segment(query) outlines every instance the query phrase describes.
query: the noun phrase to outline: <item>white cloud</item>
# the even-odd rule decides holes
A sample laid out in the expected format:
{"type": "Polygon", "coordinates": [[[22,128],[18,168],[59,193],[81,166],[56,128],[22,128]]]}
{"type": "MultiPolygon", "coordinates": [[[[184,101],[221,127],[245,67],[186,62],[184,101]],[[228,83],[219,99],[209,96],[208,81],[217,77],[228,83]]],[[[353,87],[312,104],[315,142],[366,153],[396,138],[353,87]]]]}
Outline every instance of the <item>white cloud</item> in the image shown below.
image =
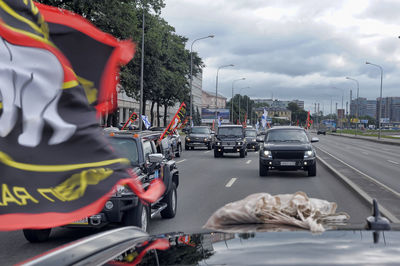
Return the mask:
{"type": "Polygon", "coordinates": [[[400,33],[398,26],[399,18],[397,14],[400,5],[397,1],[379,0],[344,0],[340,1],[308,0],[250,0],[205,0],[201,1],[187,0],[166,0],[166,7],[161,15],[176,29],[177,33],[189,37],[189,46],[192,40],[215,33],[216,38],[199,41],[193,48],[204,60],[206,64],[203,76],[203,85],[206,90],[215,90],[216,67],[226,64],[235,64],[234,68],[220,70],[219,91],[230,98],[232,80],[246,76],[246,81],[235,83],[236,88],[251,86],[245,93],[254,97],[270,97],[272,93],[281,99],[304,99],[307,107],[316,101],[329,102],[332,95],[341,102],[341,90],[331,90],[336,86],[345,90],[347,98],[349,88],[355,88],[354,84],[343,77],[350,76],[360,81],[360,96],[371,98],[378,98],[379,70],[364,63],[368,60],[384,67],[384,96],[399,96],[400,74],[400,41],[397,37],[400,33]]]}

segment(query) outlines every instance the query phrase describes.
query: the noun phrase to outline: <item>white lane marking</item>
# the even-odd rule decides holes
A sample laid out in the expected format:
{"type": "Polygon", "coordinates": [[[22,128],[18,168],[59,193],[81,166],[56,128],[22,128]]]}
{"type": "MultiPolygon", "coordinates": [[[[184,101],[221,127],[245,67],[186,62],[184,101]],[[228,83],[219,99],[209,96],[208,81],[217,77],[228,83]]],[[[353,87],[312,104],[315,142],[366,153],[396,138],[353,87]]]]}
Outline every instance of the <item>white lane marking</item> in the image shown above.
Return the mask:
{"type": "Polygon", "coordinates": [[[237,179],[238,178],[231,178],[229,182],[224,186],[227,187],[231,187],[233,184],[237,179]]]}
{"type": "Polygon", "coordinates": [[[364,151],[362,153],[366,155],[369,155],[369,153],[364,151]]]}
{"type": "Polygon", "coordinates": [[[177,160],[176,164],[181,163],[187,160],[185,159],[182,160],[178,161],[177,160]]]}
{"type": "Polygon", "coordinates": [[[249,160],[245,163],[247,164],[250,164],[251,160],[249,160]]]}
{"type": "Polygon", "coordinates": [[[207,151],[203,152],[205,153],[208,153],[212,151],[209,150],[207,151]]]}
{"type": "MultiPolygon", "coordinates": [[[[373,200],[368,194],[357,185],[345,176],[339,172],[330,165],[320,157],[318,159],[327,167],[330,169],[339,177],[346,183],[351,187],[362,197],[368,202],[372,202],[373,200]]],[[[394,223],[399,223],[400,221],[399,219],[380,204],[380,207],[381,213],[394,223]]]]}
{"type": "Polygon", "coordinates": [[[400,163],[395,161],[390,160],[386,160],[389,162],[394,164],[399,165],[400,163]]]}
{"type": "Polygon", "coordinates": [[[362,175],[371,181],[375,183],[385,189],[391,192],[397,196],[398,197],[400,197],[400,193],[396,191],[384,184],[375,179],[368,175],[362,172],[356,168],[348,164],[342,160],[331,154],[325,150],[318,147],[321,151],[327,154],[338,161],[349,167],[355,171],[362,175]]]}

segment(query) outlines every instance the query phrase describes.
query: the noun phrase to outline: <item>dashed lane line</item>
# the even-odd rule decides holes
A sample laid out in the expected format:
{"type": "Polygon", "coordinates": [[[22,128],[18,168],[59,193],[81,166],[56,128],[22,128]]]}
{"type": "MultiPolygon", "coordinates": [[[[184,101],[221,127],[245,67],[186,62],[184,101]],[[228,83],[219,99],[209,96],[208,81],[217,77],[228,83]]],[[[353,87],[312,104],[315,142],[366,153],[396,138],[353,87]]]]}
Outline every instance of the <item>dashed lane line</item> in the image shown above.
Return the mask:
{"type": "Polygon", "coordinates": [[[233,184],[237,179],[238,178],[231,178],[227,184],[226,183],[225,187],[231,187],[233,184]]]}
{"type": "Polygon", "coordinates": [[[246,164],[250,164],[252,160],[248,160],[246,163],[246,164]]]}
{"type": "Polygon", "coordinates": [[[177,160],[176,164],[181,163],[187,160],[185,159],[182,160],[178,161],[177,160]]]}
{"type": "Polygon", "coordinates": [[[386,160],[389,162],[393,164],[399,165],[400,163],[395,161],[390,160],[386,160]]]}
{"type": "Polygon", "coordinates": [[[210,150],[206,151],[203,153],[208,153],[212,151],[210,150]]]}

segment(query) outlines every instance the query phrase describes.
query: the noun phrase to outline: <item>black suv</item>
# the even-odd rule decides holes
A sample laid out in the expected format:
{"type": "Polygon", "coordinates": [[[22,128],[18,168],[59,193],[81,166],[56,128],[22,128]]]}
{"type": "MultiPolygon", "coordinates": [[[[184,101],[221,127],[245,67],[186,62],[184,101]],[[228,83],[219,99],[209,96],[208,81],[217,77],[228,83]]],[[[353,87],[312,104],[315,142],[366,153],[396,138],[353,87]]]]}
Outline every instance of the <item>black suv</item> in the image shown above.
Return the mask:
{"type": "Polygon", "coordinates": [[[215,142],[214,153],[214,157],[219,157],[223,156],[223,153],[239,153],[241,158],[244,158],[247,154],[246,142],[245,133],[243,126],[239,125],[221,125],[218,129],[215,142]]]}
{"type": "MultiPolygon", "coordinates": [[[[160,213],[163,218],[174,218],[177,208],[177,188],[179,184],[179,172],[174,161],[166,159],[162,152],[161,142],[158,146],[155,141],[161,134],[154,132],[119,131],[110,133],[109,139],[116,152],[122,156],[129,159],[132,165],[132,169],[140,179],[145,190],[149,186],[150,182],[156,178],[162,178],[166,189],[163,196],[159,200],[152,204],[148,205],[143,204],[135,194],[128,188],[124,186],[118,186],[100,213],[91,216],[67,225],[63,227],[81,227],[98,228],[110,224],[116,224],[126,226],[136,226],[141,228],[146,232],[151,218],[160,213]]],[[[26,239],[31,242],[39,242],[46,241],[50,234],[50,229],[39,230],[25,229],[24,232],[26,239]]]]}
{"type": "Polygon", "coordinates": [[[274,127],[268,130],[265,136],[264,144],[263,148],[260,152],[259,169],[259,176],[267,176],[270,170],[274,169],[279,170],[299,170],[301,169],[308,172],[308,176],[316,176],[316,154],[311,142],[319,142],[318,138],[312,138],[311,141],[305,130],[299,127],[289,126],[285,127],[274,127]]]}
{"type": "Polygon", "coordinates": [[[208,150],[211,150],[213,145],[213,139],[211,134],[211,130],[206,126],[194,126],[189,130],[188,134],[185,139],[185,150],[188,150],[190,147],[193,151],[194,147],[204,146],[208,148],[208,150]]]}
{"type": "Polygon", "coordinates": [[[251,129],[246,128],[245,131],[246,141],[247,145],[247,149],[253,149],[256,151],[260,150],[259,149],[259,144],[257,141],[257,132],[256,130],[251,128],[251,129]]]}

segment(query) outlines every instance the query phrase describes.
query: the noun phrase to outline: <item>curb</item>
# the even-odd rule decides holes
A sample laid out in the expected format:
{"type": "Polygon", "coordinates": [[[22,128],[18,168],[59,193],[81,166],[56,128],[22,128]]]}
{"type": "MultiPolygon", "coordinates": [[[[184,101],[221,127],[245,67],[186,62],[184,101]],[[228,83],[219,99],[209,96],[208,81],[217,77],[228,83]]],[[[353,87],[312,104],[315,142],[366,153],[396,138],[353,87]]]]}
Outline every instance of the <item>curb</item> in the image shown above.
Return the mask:
{"type": "MultiPolygon", "coordinates": [[[[372,206],[372,204],[373,198],[368,195],[368,194],[352,181],[347,177],[342,174],[336,170],[329,164],[324,160],[321,158],[317,156],[317,160],[322,163],[322,164],[326,169],[343,182],[351,189],[355,192],[367,203],[372,206]]],[[[400,223],[400,220],[388,210],[380,204],[379,203],[379,208],[382,215],[389,219],[392,223],[400,223]]]]}
{"type": "Polygon", "coordinates": [[[400,142],[384,140],[373,139],[367,138],[358,137],[354,136],[340,135],[336,133],[336,134],[329,133],[328,135],[334,136],[343,137],[354,139],[364,140],[372,142],[379,143],[387,145],[395,145],[400,146],[400,142]]]}

